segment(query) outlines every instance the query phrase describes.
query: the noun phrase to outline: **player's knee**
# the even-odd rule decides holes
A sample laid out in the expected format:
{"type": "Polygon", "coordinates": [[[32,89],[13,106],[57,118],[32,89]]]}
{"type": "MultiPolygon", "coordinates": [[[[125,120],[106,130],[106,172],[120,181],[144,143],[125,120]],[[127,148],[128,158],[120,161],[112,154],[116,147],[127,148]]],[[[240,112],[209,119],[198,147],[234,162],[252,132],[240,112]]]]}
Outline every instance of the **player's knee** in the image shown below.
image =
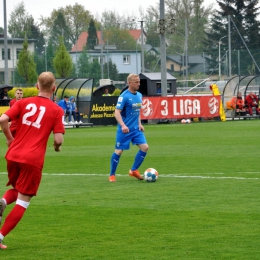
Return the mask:
{"type": "Polygon", "coordinates": [[[121,156],[123,152],[123,150],[115,150],[115,153],[119,156],[121,156]]]}
{"type": "Polygon", "coordinates": [[[26,209],[29,207],[30,202],[22,201],[24,200],[17,199],[16,201],[16,205],[17,204],[26,209]]]}
{"type": "Polygon", "coordinates": [[[146,144],[141,147],[141,151],[146,152],[147,152],[149,148],[148,144],[146,144]]]}

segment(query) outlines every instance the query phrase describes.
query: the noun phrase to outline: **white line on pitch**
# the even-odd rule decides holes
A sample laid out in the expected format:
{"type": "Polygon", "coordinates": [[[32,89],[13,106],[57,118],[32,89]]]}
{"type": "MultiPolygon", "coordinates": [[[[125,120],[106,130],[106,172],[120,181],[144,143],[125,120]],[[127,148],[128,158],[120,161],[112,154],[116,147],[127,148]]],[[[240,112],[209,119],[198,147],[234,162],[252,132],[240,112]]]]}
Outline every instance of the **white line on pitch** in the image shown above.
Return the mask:
{"type": "MultiPolygon", "coordinates": [[[[233,176],[235,177],[225,176],[220,176],[222,177],[216,176],[211,176],[189,175],[183,175],[169,174],[165,174],[163,175],[159,175],[161,179],[162,178],[185,178],[204,179],[227,179],[246,180],[260,180],[260,178],[246,177],[239,177],[233,176]]],[[[101,177],[107,176],[104,174],[92,174],[76,173],[72,174],[62,173],[43,173],[43,175],[50,176],[103,176],[101,177]]],[[[117,176],[125,177],[129,177],[128,176],[127,174],[117,174],[117,176]]],[[[4,172],[0,172],[0,175],[5,175],[8,173],[4,172]]],[[[225,173],[220,173],[223,174],[225,173]]]]}

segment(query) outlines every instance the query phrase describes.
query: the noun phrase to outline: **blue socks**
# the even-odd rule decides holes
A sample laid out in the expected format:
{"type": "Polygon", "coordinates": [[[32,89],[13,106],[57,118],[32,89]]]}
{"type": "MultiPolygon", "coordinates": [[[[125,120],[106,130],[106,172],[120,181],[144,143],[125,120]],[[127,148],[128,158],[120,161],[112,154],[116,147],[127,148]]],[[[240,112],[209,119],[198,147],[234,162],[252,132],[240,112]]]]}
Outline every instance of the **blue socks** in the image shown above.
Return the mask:
{"type": "Polygon", "coordinates": [[[135,170],[138,169],[144,160],[147,153],[148,152],[144,152],[140,150],[139,150],[136,155],[135,158],[134,164],[133,165],[131,169],[131,170],[135,170]]]}
{"type": "Polygon", "coordinates": [[[110,176],[112,175],[116,175],[115,174],[120,158],[120,156],[115,153],[113,153],[111,157],[110,164],[110,176]]]}

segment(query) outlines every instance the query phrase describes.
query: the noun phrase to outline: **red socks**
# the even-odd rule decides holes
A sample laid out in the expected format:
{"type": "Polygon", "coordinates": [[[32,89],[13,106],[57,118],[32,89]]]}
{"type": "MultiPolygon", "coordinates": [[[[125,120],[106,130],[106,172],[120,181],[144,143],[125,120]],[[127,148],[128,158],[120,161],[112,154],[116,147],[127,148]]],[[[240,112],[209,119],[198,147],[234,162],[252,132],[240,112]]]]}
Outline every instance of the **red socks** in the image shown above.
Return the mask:
{"type": "Polygon", "coordinates": [[[19,222],[23,216],[25,212],[26,208],[23,207],[17,204],[16,204],[9,214],[8,214],[2,227],[0,231],[0,233],[4,236],[5,236],[11,231],[12,231],[19,222]]]}
{"type": "Polygon", "coordinates": [[[4,198],[6,201],[7,205],[11,204],[17,200],[18,195],[18,191],[15,189],[10,189],[6,191],[2,198],[4,198]]]}

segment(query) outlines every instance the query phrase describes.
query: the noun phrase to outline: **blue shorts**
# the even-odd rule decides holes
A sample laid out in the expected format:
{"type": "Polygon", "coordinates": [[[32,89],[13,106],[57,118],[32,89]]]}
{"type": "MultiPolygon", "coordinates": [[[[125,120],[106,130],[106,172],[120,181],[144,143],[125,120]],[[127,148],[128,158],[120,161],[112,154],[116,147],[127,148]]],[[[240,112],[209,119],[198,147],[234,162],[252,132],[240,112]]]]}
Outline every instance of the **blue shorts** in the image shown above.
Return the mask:
{"type": "Polygon", "coordinates": [[[123,133],[121,129],[118,129],[116,135],[116,140],[115,149],[122,150],[129,150],[130,148],[130,141],[134,145],[146,144],[147,142],[143,132],[138,129],[134,130],[131,130],[129,133],[125,134],[123,133]]]}

